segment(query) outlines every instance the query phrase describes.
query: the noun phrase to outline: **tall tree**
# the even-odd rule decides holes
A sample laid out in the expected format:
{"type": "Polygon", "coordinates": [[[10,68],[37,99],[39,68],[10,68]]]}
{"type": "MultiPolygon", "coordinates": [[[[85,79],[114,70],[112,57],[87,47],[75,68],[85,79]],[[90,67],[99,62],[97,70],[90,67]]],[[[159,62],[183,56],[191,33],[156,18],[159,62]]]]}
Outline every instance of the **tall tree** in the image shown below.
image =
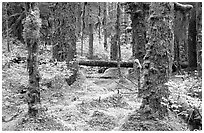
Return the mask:
{"type": "Polygon", "coordinates": [[[101,9],[100,2],[98,2],[98,28],[99,28],[98,32],[99,40],[99,44],[101,44],[101,19],[100,21],[101,15],[101,9]]]}
{"type": "Polygon", "coordinates": [[[194,2],[190,2],[192,3],[188,3],[194,6],[192,10],[191,11],[190,15],[191,15],[189,23],[188,36],[188,58],[189,68],[193,68],[193,69],[197,67],[197,63],[196,48],[196,38],[197,34],[196,27],[196,11],[195,4],[194,2]]]}
{"type": "Polygon", "coordinates": [[[173,23],[174,15],[173,8],[174,4],[173,3],[161,2],[152,2],[150,5],[150,15],[148,21],[148,30],[147,32],[148,42],[145,47],[146,47],[146,54],[145,54],[143,66],[144,70],[143,72],[144,78],[142,90],[141,90],[139,95],[142,96],[143,99],[141,107],[141,110],[146,114],[147,118],[163,118],[167,113],[166,107],[161,104],[162,100],[162,98],[168,98],[168,86],[164,84],[167,82],[169,78],[169,74],[171,73],[172,60],[173,42],[174,44],[173,33],[174,35],[173,28],[173,23]]]}
{"type": "Polygon", "coordinates": [[[67,56],[66,61],[68,69],[71,70],[72,74],[69,78],[66,79],[66,80],[69,86],[70,85],[76,81],[78,70],[78,65],[76,61],[76,40],[77,40],[75,32],[76,32],[76,11],[77,3],[75,2],[67,2],[65,6],[66,7],[64,12],[66,12],[66,18],[65,16],[66,23],[66,27],[64,32],[66,33],[66,40],[65,38],[66,45],[65,49],[66,49],[67,56]]]}
{"type": "Polygon", "coordinates": [[[104,2],[104,10],[103,14],[104,16],[103,20],[104,32],[104,49],[107,50],[108,49],[107,42],[107,24],[106,26],[107,20],[107,4],[108,3],[104,2]]]}
{"type": "Polygon", "coordinates": [[[201,76],[202,76],[202,4],[201,2],[197,2],[196,5],[196,19],[197,35],[197,63],[198,75],[201,76]]]}
{"type": "Polygon", "coordinates": [[[144,2],[138,2],[132,3],[128,3],[128,9],[127,14],[128,12],[131,16],[132,26],[132,56],[140,60],[140,62],[143,62],[143,59],[145,52],[146,37],[146,20],[149,8],[149,4],[144,2]]]}
{"type": "Polygon", "coordinates": [[[81,22],[82,20],[81,25],[81,56],[83,56],[83,42],[84,34],[85,24],[85,20],[84,22],[85,16],[86,6],[87,2],[84,2],[83,5],[82,13],[81,22]]]}
{"type": "Polygon", "coordinates": [[[10,52],[10,48],[9,39],[9,29],[8,25],[9,21],[8,10],[8,4],[6,1],[5,5],[6,13],[6,36],[7,44],[7,48],[8,52],[10,52]]]}
{"type": "Polygon", "coordinates": [[[117,5],[117,9],[116,22],[115,28],[116,30],[116,35],[117,47],[118,51],[117,49],[118,53],[117,52],[118,55],[117,56],[118,70],[119,77],[123,76],[121,74],[120,67],[121,55],[120,40],[120,9],[121,11],[120,7],[120,3],[118,1],[117,5]]]}
{"type": "Polygon", "coordinates": [[[187,48],[188,34],[189,16],[189,12],[192,7],[191,5],[187,5],[183,6],[183,5],[179,3],[175,3],[175,10],[174,27],[174,60],[176,67],[177,65],[178,70],[180,70],[181,64],[183,62],[187,62],[188,57],[187,56],[187,48]]]}
{"type": "Polygon", "coordinates": [[[93,59],[93,38],[94,40],[93,35],[93,28],[92,15],[91,17],[92,13],[91,15],[92,12],[91,3],[88,3],[87,8],[88,6],[88,20],[89,34],[89,57],[87,58],[92,59],[93,59]]]}
{"type": "Polygon", "coordinates": [[[40,16],[40,12],[38,7],[38,3],[34,3],[26,2],[25,5],[27,13],[26,14],[26,18],[24,24],[23,36],[27,46],[28,52],[27,65],[27,69],[29,74],[28,99],[27,97],[28,107],[28,114],[33,117],[34,117],[38,114],[40,105],[40,90],[39,85],[40,77],[38,69],[38,48],[40,35],[41,21],[40,16]]]}
{"type": "MultiPolygon", "coordinates": [[[[114,21],[114,30],[109,32],[113,33],[113,35],[111,36],[111,40],[110,55],[110,59],[113,60],[117,60],[118,55],[118,51],[117,38],[117,26],[116,21],[114,21]]],[[[109,19],[116,20],[115,19],[117,16],[117,11],[115,13],[115,10],[117,10],[117,4],[118,3],[112,2],[111,5],[112,10],[110,11],[111,13],[110,12],[111,16],[110,16],[111,18],[109,19]]]]}

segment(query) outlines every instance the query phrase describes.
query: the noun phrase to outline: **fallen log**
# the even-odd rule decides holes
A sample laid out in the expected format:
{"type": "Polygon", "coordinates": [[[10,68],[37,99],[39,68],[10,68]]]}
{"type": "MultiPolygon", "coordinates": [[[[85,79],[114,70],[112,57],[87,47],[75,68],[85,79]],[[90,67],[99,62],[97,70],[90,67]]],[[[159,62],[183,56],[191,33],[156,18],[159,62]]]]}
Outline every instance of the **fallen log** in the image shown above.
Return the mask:
{"type": "MultiPolygon", "coordinates": [[[[79,60],[78,63],[79,61],[79,65],[91,66],[106,67],[117,67],[117,63],[119,62],[115,61],[111,61],[97,60],[79,60]]],[[[130,62],[125,61],[121,61],[120,63],[120,67],[131,68],[133,68],[133,61],[128,61],[130,62]]],[[[179,65],[180,65],[182,69],[184,69],[188,67],[188,63],[184,62],[180,62],[179,65]]],[[[174,63],[172,67],[173,71],[171,72],[175,72],[179,69],[178,68],[174,63]]],[[[136,62],[141,69],[142,66],[136,62]]]]}
{"type": "MultiPolygon", "coordinates": [[[[91,66],[106,67],[117,67],[117,61],[110,61],[96,60],[79,60],[79,65],[91,66]]],[[[122,61],[121,63],[120,61],[120,67],[127,67],[125,68],[133,67],[133,62],[126,62],[122,61]]]]}

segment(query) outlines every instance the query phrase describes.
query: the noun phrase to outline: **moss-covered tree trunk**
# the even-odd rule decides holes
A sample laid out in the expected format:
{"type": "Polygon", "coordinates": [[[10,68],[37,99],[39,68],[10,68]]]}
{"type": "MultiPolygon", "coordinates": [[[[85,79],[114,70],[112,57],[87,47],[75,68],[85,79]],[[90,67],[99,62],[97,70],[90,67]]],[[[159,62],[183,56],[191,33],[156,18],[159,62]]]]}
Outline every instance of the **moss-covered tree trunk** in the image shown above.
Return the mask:
{"type": "Polygon", "coordinates": [[[64,32],[66,33],[66,40],[65,38],[67,56],[66,61],[67,65],[69,70],[71,70],[72,74],[69,78],[66,79],[67,83],[70,85],[75,82],[77,77],[78,67],[76,60],[76,40],[77,40],[75,32],[76,32],[76,10],[77,4],[74,2],[67,2],[66,5],[66,28],[64,32]]]}
{"type": "Polygon", "coordinates": [[[131,7],[131,11],[132,29],[132,56],[140,60],[140,62],[143,62],[143,58],[145,53],[146,33],[146,18],[145,20],[147,13],[146,15],[146,10],[148,10],[147,5],[147,4],[143,2],[139,2],[137,3],[132,3],[131,7]]]}
{"type": "Polygon", "coordinates": [[[201,2],[197,2],[196,5],[196,17],[197,33],[197,65],[198,75],[201,76],[202,76],[202,4],[201,2]]]}
{"type": "Polygon", "coordinates": [[[27,100],[28,104],[28,112],[29,116],[34,117],[38,114],[40,105],[40,90],[39,85],[40,77],[38,69],[38,49],[40,34],[41,23],[40,14],[37,3],[31,3],[29,2],[25,4],[25,6],[27,11],[26,18],[24,24],[24,28],[23,33],[24,39],[26,43],[28,51],[27,66],[28,74],[29,72],[29,77],[28,96],[27,100]]]}
{"type": "Polygon", "coordinates": [[[144,69],[143,73],[144,77],[143,85],[139,95],[143,97],[143,101],[140,109],[147,118],[163,118],[167,113],[166,107],[161,104],[163,98],[168,98],[168,88],[165,84],[168,80],[171,72],[173,56],[172,55],[174,41],[173,36],[174,36],[173,27],[174,11],[173,13],[174,4],[166,2],[152,2],[150,5],[150,16],[148,20],[148,27],[147,34],[148,42],[145,47],[146,49],[146,53],[144,59],[143,67],[144,69]]]}

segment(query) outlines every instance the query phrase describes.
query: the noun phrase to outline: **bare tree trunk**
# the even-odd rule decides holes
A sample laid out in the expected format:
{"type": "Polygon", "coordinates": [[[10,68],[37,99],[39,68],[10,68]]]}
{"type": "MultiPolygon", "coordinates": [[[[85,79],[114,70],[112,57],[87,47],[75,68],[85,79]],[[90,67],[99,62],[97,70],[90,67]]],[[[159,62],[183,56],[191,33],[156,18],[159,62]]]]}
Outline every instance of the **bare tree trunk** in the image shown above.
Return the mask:
{"type": "Polygon", "coordinates": [[[117,39],[116,34],[111,38],[111,42],[110,55],[110,59],[113,60],[117,60],[118,54],[117,40],[116,37],[117,39]]]}
{"type": "Polygon", "coordinates": [[[101,23],[100,19],[101,13],[101,9],[100,2],[98,2],[98,12],[99,10],[98,14],[99,20],[98,19],[99,23],[98,28],[99,28],[98,32],[99,40],[99,46],[101,43],[101,23]]]}
{"type": "Polygon", "coordinates": [[[107,4],[108,3],[104,2],[104,15],[103,24],[105,28],[104,29],[104,49],[107,50],[108,49],[107,42],[107,31],[106,27],[107,27],[106,23],[107,19],[106,16],[107,18],[107,4]]]}
{"type": "Polygon", "coordinates": [[[88,59],[93,59],[93,22],[91,14],[92,11],[91,6],[90,4],[92,3],[88,3],[87,5],[88,9],[88,23],[89,37],[89,54],[88,52],[89,56],[88,54],[88,59]]]}
{"type": "Polygon", "coordinates": [[[197,2],[196,5],[196,19],[197,27],[196,25],[197,29],[197,64],[198,76],[202,76],[202,4],[201,2],[197,2]]]}
{"type": "Polygon", "coordinates": [[[118,66],[118,74],[120,79],[122,77],[120,69],[121,54],[120,45],[120,19],[119,21],[120,17],[120,4],[118,1],[117,6],[117,10],[116,23],[115,27],[116,31],[116,37],[117,45],[118,53],[116,54],[118,54],[117,58],[118,66]]]}
{"type": "Polygon", "coordinates": [[[188,57],[186,56],[188,55],[187,50],[186,43],[188,40],[188,35],[187,31],[189,23],[188,16],[189,12],[192,7],[191,5],[183,5],[179,3],[175,3],[176,8],[175,9],[174,27],[174,61],[176,62],[174,62],[177,67],[177,70],[179,70],[181,69],[181,65],[180,62],[187,62],[188,57]]]}
{"type": "Polygon", "coordinates": [[[174,32],[173,31],[173,24],[174,14],[173,9],[174,5],[173,3],[165,2],[152,2],[150,5],[150,15],[148,23],[148,28],[147,35],[149,39],[149,41],[146,45],[146,54],[145,54],[143,66],[144,70],[143,75],[144,73],[144,79],[142,89],[139,95],[142,96],[143,100],[142,104],[140,108],[143,113],[145,114],[144,116],[148,118],[163,118],[166,114],[167,116],[167,110],[165,106],[161,104],[162,100],[162,98],[168,98],[169,95],[168,86],[165,85],[169,78],[169,74],[171,73],[172,59],[172,51],[174,42],[173,37],[174,32]]]}
{"type": "Polygon", "coordinates": [[[85,23],[84,18],[85,20],[85,10],[86,6],[84,1],[83,6],[82,17],[81,30],[81,56],[83,56],[83,39],[84,33],[85,23]]]}
{"type": "Polygon", "coordinates": [[[91,23],[89,23],[89,59],[93,59],[93,24],[91,23]]]}
{"type": "MultiPolygon", "coordinates": [[[[189,68],[191,69],[195,69],[197,67],[197,63],[196,48],[196,38],[197,34],[196,27],[196,11],[195,7],[193,7],[192,11],[191,12],[191,16],[189,24],[189,28],[188,35],[189,35],[188,40],[188,56],[189,68]]],[[[191,3],[193,6],[195,6],[195,3],[191,2],[193,3],[191,3]]]]}
{"type": "Polygon", "coordinates": [[[7,48],[8,52],[10,52],[10,48],[9,39],[9,31],[8,22],[9,18],[8,13],[8,9],[7,9],[8,7],[8,3],[7,2],[5,3],[6,9],[6,36],[7,44],[7,48]]]}

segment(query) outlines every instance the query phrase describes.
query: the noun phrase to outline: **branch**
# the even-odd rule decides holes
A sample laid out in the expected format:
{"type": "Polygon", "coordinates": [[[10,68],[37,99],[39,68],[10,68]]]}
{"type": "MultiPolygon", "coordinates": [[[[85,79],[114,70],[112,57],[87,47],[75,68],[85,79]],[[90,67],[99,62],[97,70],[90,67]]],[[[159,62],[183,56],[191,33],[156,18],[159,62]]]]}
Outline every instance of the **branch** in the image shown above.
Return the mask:
{"type": "Polygon", "coordinates": [[[193,7],[192,5],[187,5],[181,4],[177,2],[174,2],[174,7],[175,11],[182,11],[186,12],[190,11],[193,7]]]}

